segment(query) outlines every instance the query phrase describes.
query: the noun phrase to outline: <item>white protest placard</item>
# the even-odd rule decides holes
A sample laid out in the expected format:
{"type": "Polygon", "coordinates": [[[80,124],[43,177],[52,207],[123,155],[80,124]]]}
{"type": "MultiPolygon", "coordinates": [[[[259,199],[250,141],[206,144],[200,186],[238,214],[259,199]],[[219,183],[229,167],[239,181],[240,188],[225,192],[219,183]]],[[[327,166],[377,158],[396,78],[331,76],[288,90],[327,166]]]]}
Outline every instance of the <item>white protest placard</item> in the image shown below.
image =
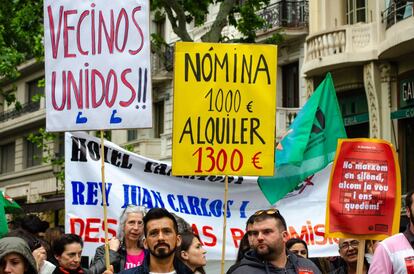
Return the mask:
{"type": "Polygon", "coordinates": [[[133,128],[152,127],[152,110],[149,21],[150,8],[148,0],[122,0],[118,1],[104,0],[92,1],[52,0],[44,0],[44,7],[45,79],[46,83],[45,91],[46,101],[46,131],[58,131],[133,128]]]}
{"type": "MultiPolygon", "coordinates": [[[[148,207],[163,207],[185,219],[199,235],[207,251],[207,259],[212,260],[221,259],[223,204],[223,192],[224,176],[197,176],[175,177],[171,175],[171,165],[143,157],[127,151],[110,142],[105,141],[105,150],[106,188],[108,207],[108,226],[109,238],[117,235],[119,217],[125,207],[130,204],[140,205],[148,207]]],[[[65,174],[65,192],[66,232],[79,234],[85,240],[84,255],[93,257],[96,248],[104,242],[101,181],[100,140],[80,132],[66,133],[65,174]]],[[[336,239],[324,239],[324,228],[326,197],[331,165],[307,181],[303,182],[298,188],[275,205],[285,217],[290,235],[301,238],[308,242],[310,253],[313,257],[338,255],[336,239]]],[[[235,259],[240,240],[244,234],[247,218],[258,210],[271,208],[257,185],[257,177],[228,177],[229,185],[227,221],[226,261],[235,259]]]]}

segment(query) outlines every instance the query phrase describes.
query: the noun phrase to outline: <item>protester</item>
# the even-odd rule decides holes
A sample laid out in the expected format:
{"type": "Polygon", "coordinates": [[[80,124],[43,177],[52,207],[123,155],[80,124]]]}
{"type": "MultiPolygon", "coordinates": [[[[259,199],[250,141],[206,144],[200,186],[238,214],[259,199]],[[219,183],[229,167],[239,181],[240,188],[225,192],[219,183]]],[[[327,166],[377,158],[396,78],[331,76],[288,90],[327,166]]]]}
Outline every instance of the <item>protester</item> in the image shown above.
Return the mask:
{"type": "MultiPolygon", "coordinates": [[[[348,239],[340,239],[338,245],[339,249],[339,253],[342,260],[342,264],[338,268],[331,272],[333,274],[352,274],[356,273],[357,268],[358,254],[358,250],[359,240],[350,238],[348,239]]],[[[362,273],[368,273],[369,266],[368,261],[364,260],[363,270],[362,273]]]]}
{"type": "Polygon", "coordinates": [[[20,227],[30,233],[36,236],[36,237],[43,238],[44,234],[46,230],[49,227],[49,223],[46,221],[42,221],[38,216],[34,215],[25,215],[20,221],[20,227]]]}
{"type": "Polygon", "coordinates": [[[0,240],[0,274],[38,274],[35,260],[27,243],[23,239],[16,237],[5,237],[0,240]]]}
{"type": "MultiPolygon", "coordinates": [[[[138,274],[161,273],[189,274],[193,273],[188,267],[175,256],[176,248],[181,244],[181,238],[178,234],[178,227],[177,222],[173,215],[163,208],[153,208],[144,216],[144,236],[145,234],[144,244],[145,248],[149,250],[149,255],[145,257],[143,265],[127,270],[121,271],[120,274],[138,274]]],[[[114,272],[107,269],[103,274],[111,274],[114,272]]]]}
{"type": "Polygon", "coordinates": [[[82,268],[80,264],[83,246],[83,242],[80,236],[73,234],[64,234],[61,238],[55,241],[53,247],[53,253],[58,262],[58,267],[54,270],[53,274],[79,274],[84,273],[86,274],[91,273],[87,270],[82,268]]]}
{"type": "Polygon", "coordinates": [[[44,240],[48,242],[50,246],[53,246],[55,240],[60,239],[64,233],[64,229],[62,227],[58,226],[57,227],[53,227],[49,228],[45,231],[44,240]]]}
{"type": "Polygon", "coordinates": [[[325,274],[330,272],[334,269],[331,264],[328,258],[323,257],[319,257],[309,258],[309,254],[308,247],[305,241],[301,239],[297,238],[290,238],[286,243],[286,248],[291,252],[298,256],[309,259],[310,260],[314,263],[321,272],[325,274]]]}
{"type": "Polygon", "coordinates": [[[408,273],[414,273],[414,248],[413,250],[414,242],[414,212],[413,197],[414,191],[410,191],[406,196],[405,200],[406,210],[406,214],[409,220],[409,223],[406,230],[402,233],[396,234],[380,242],[376,247],[371,266],[369,270],[369,274],[408,273]]]}
{"type": "MultiPolygon", "coordinates": [[[[109,240],[109,260],[115,272],[117,272],[141,265],[144,260],[145,254],[143,247],[143,218],[146,212],[145,208],[140,206],[131,205],[126,207],[121,216],[119,222],[120,224],[118,234],[118,238],[115,237],[109,240]]],[[[105,250],[104,245],[97,248],[97,249],[89,270],[94,274],[101,274],[106,269],[105,264],[105,250]]]]}
{"type": "Polygon", "coordinates": [[[307,259],[298,256],[286,250],[285,244],[288,238],[287,226],[285,220],[277,209],[270,209],[257,211],[254,215],[254,219],[252,227],[249,232],[252,242],[253,250],[247,252],[242,260],[226,273],[238,274],[253,273],[257,274],[266,273],[283,273],[287,274],[296,273],[321,273],[314,263],[307,259]]]}
{"type": "MultiPolygon", "coordinates": [[[[64,233],[64,229],[61,227],[57,226],[57,227],[48,228],[45,232],[44,239],[49,245],[51,248],[56,240],[61,238],[64,233]]],[[[58,265],[58,263],[55,258],[52,251],[51,250],[47,252],[47,260],[52,263],[56,265],[58,265]]]]}
{"type": "Polygon", "coordinates": [[[304,258],[308,258],[308,248],[306,242],[301,239],[297,238],[290,238],[286,243],[286,248],[293,253],[304,258]]]}
{"type": "Polygon", "coordinates": [[[36,263],[36,268],[39,274],[51,274],[55,268],[54,264],[47,260],[47,255],[50,251],[50,247],[48,243],[34,235],[21,228],[18,228],[11,231],[6,235],[9,237],[17,237],[22,239],[28,244],[30,251],[31,251],[36,263]]]}
{"type": "Polygon", "coordinates": [[[201,274],[205,274],[204,266],[206,265],[206,250],[204,249],[200,239],[198,235],[196,235],[192,232],[185,232],[180,234],[181,238],[181,245],[177,249],[176,254],[181,261],[193,271],[193,273],[201,274]]]}
{"type": "Polygon", "coordinates": [[[245,253],[251,249],[250,243],[249,242],[248,233],[245,233],[240,241],[238,250],[236,258],[236,263],[240,262],[244,256],[245,253]]]}

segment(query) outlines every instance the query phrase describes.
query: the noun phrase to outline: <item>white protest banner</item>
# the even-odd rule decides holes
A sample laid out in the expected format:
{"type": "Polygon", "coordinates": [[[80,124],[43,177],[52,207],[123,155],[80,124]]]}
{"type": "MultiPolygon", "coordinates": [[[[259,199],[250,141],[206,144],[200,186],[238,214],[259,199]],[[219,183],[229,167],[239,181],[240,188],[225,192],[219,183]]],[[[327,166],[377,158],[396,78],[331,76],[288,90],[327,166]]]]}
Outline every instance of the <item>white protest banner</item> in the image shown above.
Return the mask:
{"type": "MultiPolygon", "coordinates": [[[[194,231],[199,234],[207,252],[207,258],[212,260],[220,259],[223,210],[223,190],[224,176],[207,176],[175,177],[171,175],[171,165],[142,157],[127,151],[110,142],[105,141],[106,194],[108,205],[108,224],[109,238],[117,236],[118,220],[124,208],[130,204],[140,205],[148,207],[163,207],[183,218],[192,225],[194,231]]],[[[66,171],[65,182],[66,232],[79,234],[85,240],[84,255],[93,257],[96,248],[104,242],[102,202],[100,175],[101,166],[100,157],[100,140],[81,132],[65,133],[65,167],[66,171]]],[[[301,184],[296,191],[276,205],[286,219],[289,233],[293,236],[303,238],[308,242],[311,256],[328,256],[337,255],[337,246],[333,239],[323,239],[326,197],[330,171],[330,166],[309,180],[301,184]]],[[[257,185],[257,177],[230,177],[229,182],[227,225],[226,260],[235,259],[239,242],[243,235],[247,218],[259,209],[271,208],[257,185]]]]}
{"type": "Polygon", "coordinates": [[[134,128],[152,127],[152,110],[149,20],[150,8],[148,0],[122,0],[118,1],[102,0],[94,1],[44,0],[44,9],[45,71],[46,121],[46,131],[57,131],[134,128]]]}

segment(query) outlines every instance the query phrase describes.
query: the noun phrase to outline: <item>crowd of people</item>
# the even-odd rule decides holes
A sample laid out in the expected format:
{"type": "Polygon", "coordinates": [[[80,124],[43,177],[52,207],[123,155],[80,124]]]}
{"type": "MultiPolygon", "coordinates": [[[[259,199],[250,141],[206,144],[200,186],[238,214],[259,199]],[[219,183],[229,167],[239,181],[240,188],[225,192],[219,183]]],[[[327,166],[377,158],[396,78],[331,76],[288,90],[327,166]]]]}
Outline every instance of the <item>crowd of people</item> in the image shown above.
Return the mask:
{"type": "MultiPolygon", "coordinates": [[[[143,273],[154,274],[162,273],[177,274],[205,274],[206,252],[199,237],[184,220],[162,208],[153,208],[147,211],[143,206],[127,206],[120,216],[118,236],[109,240],[109,269],[107,268],[105,258],[105,246],[98,247],[90,265],[86,268],[81,266],[83,242],[80,236],[73,234],[65,234],[60,227],[50,228],[36,216],[29,215],[18,224],[14,224],[10,232],[0,240],[0,274],[111,274],[115,273],[128,274],[139,274],[143,273]]],[[[324,273],[341,274],[357,273],[358,247],[361,241],[357,239],[340,239],[338,245],[339,257],[325,258],[308,258],[309,254],[306,242],[301,239],[289,238],[285,219],[278,210],[274,208],[255,212],[246,222],[246,233],[240,243],[236,261],[228,270],[226,274],[269,274],[273,273],[296,274],[324,273]]],[[[405,231],[388,238],[381,242],[375,241],[366,241],[365,258],[361,272],[377,274],[384,273],[414,273],[414,210],[413,199],[414,191],[406,195],[406,207],[409,223],[405,231]]]]}

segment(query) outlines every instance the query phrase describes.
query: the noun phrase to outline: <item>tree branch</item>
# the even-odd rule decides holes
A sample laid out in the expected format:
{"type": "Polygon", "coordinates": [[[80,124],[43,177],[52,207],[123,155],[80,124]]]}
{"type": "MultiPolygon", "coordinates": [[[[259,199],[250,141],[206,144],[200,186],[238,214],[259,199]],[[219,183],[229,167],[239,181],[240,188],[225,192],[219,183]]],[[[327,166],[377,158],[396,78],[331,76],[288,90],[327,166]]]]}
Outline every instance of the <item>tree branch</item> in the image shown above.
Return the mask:
{"type": "Polygon", "coordinates": [[[236,0],[225,0],[221,3],[220,8],[215,20],[212,25],[209,31],[202,36],[201,39],[204,42],[218,42],[220,41],[222,29],[227,25],[227,18],[230,13],[236,2],[236,0]]]}
{"type": "Polygon", "coordinates": [[[193,41],[193,40],[190,36],[187,30],[185,12],[182,5],[180,4],[175,0],[163,0],[162,4],[166,12],[173,29],[174,33],[179,37],[180,37],[182,41],[193,41]],[[173,11],[176,15],[175,17],[173,13],[173,11]]]}

